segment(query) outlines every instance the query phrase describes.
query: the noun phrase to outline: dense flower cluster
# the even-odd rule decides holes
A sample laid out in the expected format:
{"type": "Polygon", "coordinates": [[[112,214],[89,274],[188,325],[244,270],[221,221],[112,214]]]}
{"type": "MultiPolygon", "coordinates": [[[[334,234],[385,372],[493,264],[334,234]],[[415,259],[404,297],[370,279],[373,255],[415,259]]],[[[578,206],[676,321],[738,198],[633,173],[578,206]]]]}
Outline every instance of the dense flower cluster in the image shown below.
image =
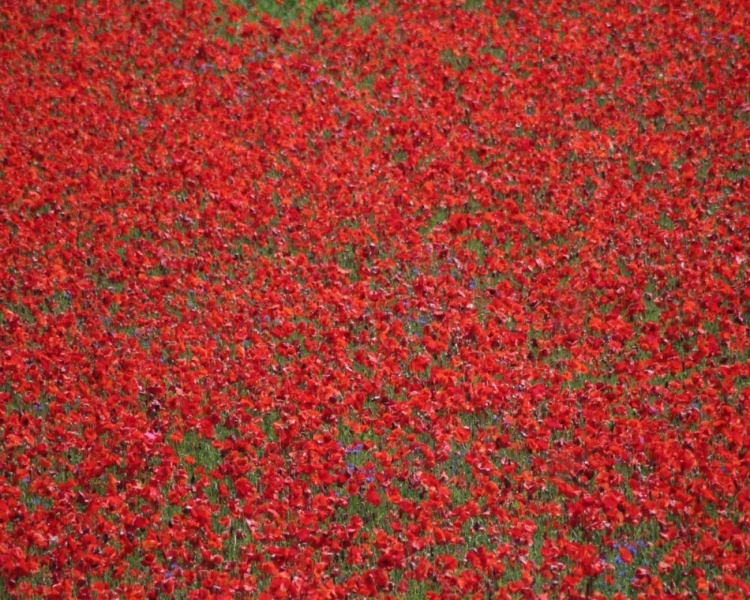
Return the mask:
{"type": "Polygon", "coordinates": [[[749,10],[745,1],[530,2],[400,0],[311,11],[309,19],[285,24],[255,11],[211,2],[29,0],[0,6],[0,594],[18,597],[78,598],[234,597],[293,598],[683,597],[740,598],[750,595],[750,263],[749,10]]]}

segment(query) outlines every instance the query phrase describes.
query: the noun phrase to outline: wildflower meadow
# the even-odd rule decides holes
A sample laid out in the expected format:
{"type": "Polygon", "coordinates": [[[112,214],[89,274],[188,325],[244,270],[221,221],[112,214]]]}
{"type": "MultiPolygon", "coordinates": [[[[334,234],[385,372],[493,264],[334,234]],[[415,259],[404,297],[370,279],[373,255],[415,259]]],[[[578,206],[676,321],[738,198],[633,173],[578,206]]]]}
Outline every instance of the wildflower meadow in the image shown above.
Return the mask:
{"type": "Polygon", "coordinates": [[[558,599],[747,599],[750,588],[750,4],[739,0],[376,0],[172,0],[7,0],[0,3],[0,597],[28,599],[558,599]]]}

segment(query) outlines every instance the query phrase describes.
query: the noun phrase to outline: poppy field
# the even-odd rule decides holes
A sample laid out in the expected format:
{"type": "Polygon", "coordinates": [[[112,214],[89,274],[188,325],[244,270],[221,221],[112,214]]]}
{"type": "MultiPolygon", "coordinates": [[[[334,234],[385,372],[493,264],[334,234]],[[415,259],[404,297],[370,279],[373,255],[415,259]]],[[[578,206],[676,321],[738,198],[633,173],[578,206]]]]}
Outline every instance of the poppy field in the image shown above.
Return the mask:
{"type": "Polygon", "coordinates": [[[330,0],[229,3],[210,0],[25,0],[0,3],[0,597],[65,599],[353,598],[747,598],[750,593],[750,8],[745,1],[330,0]]]}

